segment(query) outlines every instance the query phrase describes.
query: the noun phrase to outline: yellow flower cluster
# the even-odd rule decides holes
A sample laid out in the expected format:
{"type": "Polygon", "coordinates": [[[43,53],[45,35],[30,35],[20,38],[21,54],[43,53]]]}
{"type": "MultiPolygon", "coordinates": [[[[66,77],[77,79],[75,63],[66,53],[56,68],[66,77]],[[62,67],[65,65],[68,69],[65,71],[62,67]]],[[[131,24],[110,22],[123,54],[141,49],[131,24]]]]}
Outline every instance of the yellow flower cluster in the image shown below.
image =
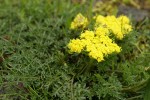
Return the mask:
{"type": "MultiPolygon", "coordinates": [[[[119,53],[121,50],[121,48],[115,43],[105,34],[100,34],[99,31],[95,30],[97,31],[90,31],[86,30],[85,32],[81,34],[79,39],[74,39],[69,42],[68,47],[70,50],[70,52],[75,52],[80,53],[82,51],[88,52],[88,55],[93,58],[97,60],[99,62],[103,61],[105,56],[114,52],[119,53]]],[[[103,33],[105,33],[105,28],[104,31],[100,31],[103,33]]]]}
{"type": "Polygon", "coordinates": [[[129,21],[128,17],[121,15],[123,16],[119,16],[117,19],[115,16],[107,16],[105,17],[101,15],[98,15],[96,18],[96,27],[103,26],[105,27],[113,33],[111,34],[114,34],[116,38],[121,40],[122,38],[123,40],[124,35],[128,34],[131,30],[132,32],[132,26],[130,24],[130,19],[129,21]]]}
{"type": "Polygon", "coordinates": [[[75,18],[71,24],[71,29],[83,28],[84,29],[88,24],[88,19],[85,17],[80,13],[79,13],[75,18]]]}
{"type": "MultiPolygon", "coordinates": [[[[105,56],[106,56],[113,53],[118,53],[121,51],[121,47],[120,47],[109,37],[111,33],[114,34],[115,37],[121,40],[124,36],[125,35],[129,33],[132,29],[132,27],[130,24],[130,20],[125,16],[121,16],[117,18],[114,16],[108,16],[106,17],[99,15],[96,18],[95,16],[96,21],[96,25],[94,31],[85,30],[83,33],[82,32],[79,38],[70,40],[68,47],[71,53],[76,52],[76,53],[87,52],[89,56],[95,59],[99,62],[103,61],[105,56]]],[[[83,14],[78,14],[74,20],[71,24],[71,28],[73,29],[83,27],[81,28],[85,28],[88,23],[87,18],[81,15],[83,14]]]]}

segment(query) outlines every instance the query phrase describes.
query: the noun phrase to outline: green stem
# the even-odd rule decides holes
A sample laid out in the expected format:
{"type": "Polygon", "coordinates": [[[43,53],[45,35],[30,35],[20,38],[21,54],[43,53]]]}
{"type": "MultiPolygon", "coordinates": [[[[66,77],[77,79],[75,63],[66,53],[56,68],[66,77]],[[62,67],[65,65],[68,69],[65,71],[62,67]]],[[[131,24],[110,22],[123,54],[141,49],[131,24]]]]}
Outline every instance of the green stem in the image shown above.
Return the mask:
{"type": "Polygon", "coordinates": [[[137,95],[139,96],[135,96],[127,99],[128,100],[135,100],[139,98],[142,98],[142,95],[137,95]]]}
{"type": "Polygon", "coordinates": [[[89,73],[93,68],[93,64],[94,60],[92,59],[91,58],[89,62],[86,62],[88,63],[84,66],[83,66],[81,70],[80,71],[79,73],[78,71],[78,75],[81,74],[89,73]]]}
{"type": "Polygon", "coordinates": [[[93,64],[94,60],[92,59],[91,58],[89,62],[88,62],[86,67],[87,67],[85,72],[87,73],[91,71],[94,67],[93,64]]]}
{"type": "Polygon", "coordinates": [[[136,84],[136,85],[125,88],[122,88],[122,91],[125,92],[136,92],[140,90],[146,86],[149,80],[149,78],[141,82],[136,84]]]}

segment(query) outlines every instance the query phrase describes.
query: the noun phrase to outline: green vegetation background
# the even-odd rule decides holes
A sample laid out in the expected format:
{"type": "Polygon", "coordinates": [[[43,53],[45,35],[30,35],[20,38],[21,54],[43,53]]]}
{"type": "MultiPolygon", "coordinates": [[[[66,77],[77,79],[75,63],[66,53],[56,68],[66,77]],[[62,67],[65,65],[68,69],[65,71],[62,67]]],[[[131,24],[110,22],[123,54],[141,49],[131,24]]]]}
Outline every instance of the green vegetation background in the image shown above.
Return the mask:
{"type": "MultiPolygon", "coordinates": [[[[139,21],[132,20],[134,28],[134,30],[131,35],[127,36],[123,41],[119,42],[119,45],[122,46],[122,52],[118,55],[108,57],[106,61],[101,63],[93,62],[94,69],[87,72],[82,69],[89,65],[89,58],[83,55],[77,54],[72,55],[68,53],[66,46],[70,39],[77,37],[79,32],[70,30],[70,24],[75,15],[80,12],[91,20],[96,13],[104,15],[113,14],[117,15],[118,9],[119,1],[115,0],[111,0],[104,3],[102,8],[99,8],[99,5],[95,6],[97,0],[91,0],[87,1],[85,0],[78,2],[78,0],[8,0],[0,0],[0,76],[0,99],[5,100],[127,100],[143,100],[141,99],[149,100],[150,88],[149,74],[150,70],[150,22],[149,17],[143,19],[139,21]]],[[[121,4],[129,5],[139,8],[141,6],[128,0],[123,0],[121,4]]]]}

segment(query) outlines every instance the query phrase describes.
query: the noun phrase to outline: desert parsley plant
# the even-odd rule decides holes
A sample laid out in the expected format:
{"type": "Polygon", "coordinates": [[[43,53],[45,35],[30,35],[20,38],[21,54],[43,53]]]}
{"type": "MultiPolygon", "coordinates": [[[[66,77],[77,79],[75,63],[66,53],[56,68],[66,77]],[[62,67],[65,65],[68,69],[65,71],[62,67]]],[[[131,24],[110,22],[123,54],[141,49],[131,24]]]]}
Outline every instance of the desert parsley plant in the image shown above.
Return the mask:
{"type": "Polygon", "coordinates": [[[150,70],[150,32],[149,28],[150,19],[145,19],[144,21],[137,24],[126,16],[114,16],[117,12],[113,12],[109,13],[109,9],[117,11],[118,5],[106,2],[112,2],[112,0],[0,0],[0,77],[0,100],[142,100],[144,96],[149,100],[150,87],[148,83],[150,70]],[[100,8],[98,12],[93,12],[94,7],[92,7],[99,2],[106,1],[99,6],[100,8]],[[102,16],[104,15],[112,15],[110,16],[102,16]],[[78,12],[82,12],[79,15],[78,12]]]}
{"type": "MultiPolygon", "coordinates": [[[[70,51],[70,53],[76,52],[77,53],[81,53],[86,52],[88,56],[95,59],[99,62],[103,61],[104,59],[104,57],[106,57],[110,54],[114,53],[118,53],[121,52],[121,47],[119,46],[115,43],[115,39],[117,39],[122,40],[125,35],[130,33],[132,31],[132,27],[130,23],[131,23],[128,17],[124,16],[123,15],[116,18],[115,16],[107,16],[105,17],[101,15],[99,15],[95,17],[96,21],[95,22],[95,26],[93,31],[85,30],[81,34],[79,38],[70,40],[68,47],[70,51]],[[111,38],[112,35],[114,35],[115,36],[111,38]]],[[[85,28],[88,22],[86,18],[80,13],[75,17],[75,18],[71,24],[71,29],[77,29],[80,27],[85,28]]]]}

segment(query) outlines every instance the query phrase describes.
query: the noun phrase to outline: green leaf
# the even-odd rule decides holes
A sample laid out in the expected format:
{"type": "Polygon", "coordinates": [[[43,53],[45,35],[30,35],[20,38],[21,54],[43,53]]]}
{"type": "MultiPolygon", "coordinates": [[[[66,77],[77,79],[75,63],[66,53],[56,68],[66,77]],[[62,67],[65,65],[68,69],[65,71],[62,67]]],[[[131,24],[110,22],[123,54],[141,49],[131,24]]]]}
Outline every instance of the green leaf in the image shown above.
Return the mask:
{"type": "Polygon", "coordinates": [[[149,81],[146,87],[145,93],[144,96],[144,100],[150,100],[150,78],[149,81]]]}

